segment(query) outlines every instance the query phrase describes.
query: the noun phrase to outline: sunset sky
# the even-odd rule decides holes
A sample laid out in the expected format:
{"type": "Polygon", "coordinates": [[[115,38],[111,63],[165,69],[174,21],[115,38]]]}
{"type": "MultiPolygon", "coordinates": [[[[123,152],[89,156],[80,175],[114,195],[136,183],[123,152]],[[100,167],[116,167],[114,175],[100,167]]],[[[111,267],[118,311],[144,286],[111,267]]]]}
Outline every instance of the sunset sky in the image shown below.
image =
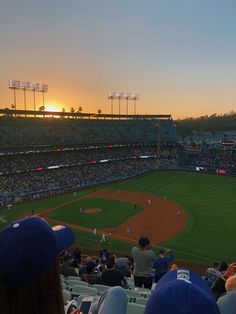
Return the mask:
{"type": "MultiPolygon", "coordinates": [[[[172,114],[174,118],[226,113],[236,110],[236,0],[0,0],[0,108],[4,108],[13,104],[13,92],[8,89],[8,80],[12,79],[49,84],[49,90],[45,97],[46,109],[58,110],[83,107],[83,112],[96,112],[100,108],[103,113],[110,113],[110,102],[107,98],[107,93],[111,91],[139,93],[140,99],[137,104],[137,114],[172,114]]],[[[17,107],[23,110],[23,91],[17,91],[17,107]]],[[[27,108],[33,109],[33,92],[27,92],[27,108]]],[[[42,94],[37,94],[37,108],[42,105],[42,94]]],[[[122,101],[121,113],[125,113],[126,102],[122,101]]],[[[129,112],[133,114],[133,103],[130,102],[129,112]]],[[[116,100],[114,112],[118,114],[118,104],[116,100]]]]}

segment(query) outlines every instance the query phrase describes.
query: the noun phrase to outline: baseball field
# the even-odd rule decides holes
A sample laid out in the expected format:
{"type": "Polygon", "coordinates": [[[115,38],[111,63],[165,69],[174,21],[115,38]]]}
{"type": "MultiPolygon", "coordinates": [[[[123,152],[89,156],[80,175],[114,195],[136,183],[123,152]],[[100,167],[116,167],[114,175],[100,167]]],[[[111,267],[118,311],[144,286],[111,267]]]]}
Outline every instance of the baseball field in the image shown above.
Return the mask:
{"type": "Polygon", "coordinates": [[[183,171],[162,171],[153,173],[133,179],[121,181],[111,184],[98,186],[94,189],[79,190],[75,192],[23,203],[12,206],[9,210],[5,209],[0,212],[1,218],[0,229],[10,222],[21,217],[33,214],[41,216],[48,220],[50,224],[66,224],[71,226],[76,234],[76,245],[84,248],[97,250],[99,243],[106,247],[110,241],[113,251],[128,253],[141,234],[148,236],[156,253],[160,247],[172,247],[177,260],[205,264],[210,264],[214,261],[232,261],[236,259],[236,250],[235,246],[236,232],[235,224],[236,218],[236,178],[183,171]],[[102,238],[106,240],[101,242],[102,238]]]}

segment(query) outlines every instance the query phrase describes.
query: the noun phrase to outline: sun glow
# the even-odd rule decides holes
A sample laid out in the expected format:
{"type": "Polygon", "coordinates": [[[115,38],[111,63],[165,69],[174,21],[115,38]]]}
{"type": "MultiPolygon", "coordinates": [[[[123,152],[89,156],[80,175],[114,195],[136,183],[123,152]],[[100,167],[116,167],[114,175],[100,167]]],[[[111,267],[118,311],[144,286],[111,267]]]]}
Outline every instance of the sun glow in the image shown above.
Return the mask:
{"type": "Polygon", "coordinates": [[[61,112],[61,109],[59,105],[58,104],[50,103],[49,104],[45,104],[45,111],[54,112],[61,112]]]}

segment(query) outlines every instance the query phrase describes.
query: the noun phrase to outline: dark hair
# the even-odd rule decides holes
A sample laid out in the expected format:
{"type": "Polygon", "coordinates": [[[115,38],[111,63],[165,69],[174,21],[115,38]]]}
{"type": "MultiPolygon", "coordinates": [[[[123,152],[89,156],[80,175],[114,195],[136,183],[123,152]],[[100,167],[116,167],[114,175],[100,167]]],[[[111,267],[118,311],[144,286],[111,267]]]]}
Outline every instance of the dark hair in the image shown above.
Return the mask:
{"type": "Polygon", "coordinates": [[[107,268],[110,269],[114,267],[115,265],[115,259],[116,258],[113,257],[109,258],[109,259],[107,263],[107,268]]]}
{"type": "Polygon", "coordinates": [[[220,269],[221,273],[222,271],[226,271],[228,267],[228,266],[227,262],[223,261],[224,262],[221,262],[219,271],[220,269]]]}
{"type": "Polygon", "coordinates": [[[213,267],[219,267],[220,265],[220,263],[218,262],[214,262],[213,265],[213,267]]]}
{"type": "Polygon", "coordinates": [[[56,258],[49,270],[41,275],[40,278],[28,284],[23,284],[12,288],[0,287],[0,304],[1,314],[12,314],[17,313],[32,314],[64,314],[64,305],[59,270],[59,263],[57,258],[56,258]]]}
{"type": "Polygon", "coordinates": [[[139,246],[144,248],[145,247],[150,245],[150,242],[148,238],[144,236],[141,236],[138,241],[139,246]]]}

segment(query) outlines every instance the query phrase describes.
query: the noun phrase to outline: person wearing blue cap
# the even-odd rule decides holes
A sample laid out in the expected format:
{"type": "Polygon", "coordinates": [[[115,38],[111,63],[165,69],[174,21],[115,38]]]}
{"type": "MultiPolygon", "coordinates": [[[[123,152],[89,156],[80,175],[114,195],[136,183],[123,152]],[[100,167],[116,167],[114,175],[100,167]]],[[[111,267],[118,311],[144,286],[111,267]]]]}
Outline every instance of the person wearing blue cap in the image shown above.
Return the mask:
{"type": "Polygon", "coordinates": [[[0,232],[0,312],[6,314],[26,313],[33,314],[64,314],[64,305],[60,280],[58,255],[74,243],[75,237],[72,230],[63,226],[57,226],[52,229],[45,220],[37,216],[33,216],[13,222],[0,232]]]}
{"type": "Polygon", "coordinates": [[[213,294],[212,294],[208,285],[198,274],[186,269],[177,269],[167,273],[160,279],[151,295],[145,308],[145,314],[215,314],[219,314],[219,310],[215,301],[213,294]]]}

